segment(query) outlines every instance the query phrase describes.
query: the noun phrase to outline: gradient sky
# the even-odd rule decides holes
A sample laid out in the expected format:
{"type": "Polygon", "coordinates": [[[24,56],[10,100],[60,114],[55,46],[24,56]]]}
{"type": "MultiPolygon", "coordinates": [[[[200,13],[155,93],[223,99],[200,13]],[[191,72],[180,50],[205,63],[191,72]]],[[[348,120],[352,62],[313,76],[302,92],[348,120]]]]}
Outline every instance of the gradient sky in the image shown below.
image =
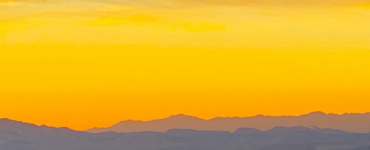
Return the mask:
{"type": "Polygon", "coordinates": [[[0,118],[7,118],[58,127],[64,126],[79,130],[109,126],[126,119],[147,120],[157,119],[180,113],[207,119],[215,117],[239,117],[259,115],[298,115],[316,111],[322,111],[328,113],[362,113],[370,111],[370,1],[366,0],[77,0],[0,0],[0,118]]]}

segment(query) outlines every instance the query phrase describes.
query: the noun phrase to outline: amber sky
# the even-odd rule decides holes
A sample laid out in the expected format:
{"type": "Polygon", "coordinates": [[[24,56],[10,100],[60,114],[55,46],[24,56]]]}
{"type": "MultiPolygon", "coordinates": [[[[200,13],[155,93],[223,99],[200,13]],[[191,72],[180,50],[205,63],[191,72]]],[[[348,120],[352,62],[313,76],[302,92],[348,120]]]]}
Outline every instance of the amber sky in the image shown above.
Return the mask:
{"type": "Polygon", "coordinates": [[[64,126],[79,130],[83,130],[93,127],[105,127],[126,119],[143,120],[157,119],[181,113],[208,119],[215,117],[239,117],[259,115],[299,115],[314,111],[322,111],[328,113],[361,113],[370,111],[370,0],[364,0],[77,0],[0,0],[0,117],[59,127],[64,126]]]}

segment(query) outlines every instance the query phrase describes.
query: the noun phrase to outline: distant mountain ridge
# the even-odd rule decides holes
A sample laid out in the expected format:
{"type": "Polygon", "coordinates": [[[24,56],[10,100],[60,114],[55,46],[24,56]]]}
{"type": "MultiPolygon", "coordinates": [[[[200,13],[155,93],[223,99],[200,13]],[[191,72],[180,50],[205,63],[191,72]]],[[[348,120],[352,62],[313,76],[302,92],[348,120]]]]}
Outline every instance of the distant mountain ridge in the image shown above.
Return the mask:
{"type": "Polygon", "coordinates": [[[252,128],[265,131],[279,126],[286,127],[300,126],[305,127],[312,127],[336,129],[349,132],[362,133],[366,133],[370,131],[370,113],[358,114],[345,114],[341,115],[331,114],[327,114],[320,112],[315,112],[304,115],[298,116],[283,116],[279,117],[263,116],[248,117],[242,118],[220,118],[220,117],[209,120],[205,120],[195,117],[183,115],[176,115],[168,118],[144,122],[142,121],[132,121],[132,120],[120,122],[108,128],[94,128],[86,131],[92,133],[97,133],[110,131],[119,132],[138,132],[145,131],[164,132],[171,129],[186,129],[197,130],[220,131],[226,131],[233,132],[240,128],[252,128]]]}
{"type": "Polygon", "coordinates": [[[265,131],[247,128],[238,128],[235,132],[221,131],[204,131],[181,129],[171,129],[165,132],[145,132],[123,133],[110,132],[98,133],[91,133],[74,131],[67,128],[54,128],[45,126],[41,126],[4,119],[0,119],[0,150],[299,150],[368,150],[370,142],[368,134],[352,133],[330,129],[322,129],[315,127],[308,128],[306,127],[278,127],[265,131]]]}

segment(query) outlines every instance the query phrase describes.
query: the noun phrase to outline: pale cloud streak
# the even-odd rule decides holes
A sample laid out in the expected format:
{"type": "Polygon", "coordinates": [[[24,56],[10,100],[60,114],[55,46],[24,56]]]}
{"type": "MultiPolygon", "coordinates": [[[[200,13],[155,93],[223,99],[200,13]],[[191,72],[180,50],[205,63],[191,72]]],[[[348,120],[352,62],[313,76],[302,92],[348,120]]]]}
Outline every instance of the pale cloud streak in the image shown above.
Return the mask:
{"type": "Polygon", "coordinates": [[[159,7],[163,8],[168,7],[176,8],[200,6],[208,6],[212,7],[217,6],[237,7],[254,6],[252,7],[258,6],[262,6],[285,7],[319,7],[342,6],[353,6],[366,5],[370,4],[370,0],[134,0],[136,1],[130,0],[87,0],[87,1],[104,3],[108,4],[117,5],[126,5],[142,7],[159,7]]]}
{"type": "Polygon", "coordinates": [[[368,0],[172,0],[175,1],[185,4],[196,4],[213,5],[234,6],[253,6],[257,5],[264,6],[331,6],[344,5],[342,6],[350,5],[354,5],[370,3],[370,1],[368,0]]]}
{"type": "Polygon", "coordinates": [[[57,0],[0,0],[0,6],[15,6],[23,4],[33,3],[37,4],[46,3],[53,2],[57,2],[57,0]]]}
{"type": "Polygon", "coordinates": [[[1,6],[6,7],[11,7],[16,6],[21,4],[19,2],[5,1],[4,2],[0,2],[0,8],[1,6]]]}
{"type": "Polygon", "coordinates": [[[110,5],[122,5],[126,6],[147,7],[158,7],[162,8],[166,7],[173,8],[177,8],[193,6],[229,6],[227,7],[236,6],[263,6],[286,7],[293,7],[298,6],[296,7],[307,6],[307,7],[314,6],[316,7],[321,6],[357,6],[368,5],[370,4],[370,0],[82,0],[78,1],[68,0],[0,0],[0,6],[13,6],[21,4],[30,3],[48,3],[52,2],[63,3],[76,3],[74,2],[83,3],[98,3],[110,5]]]}

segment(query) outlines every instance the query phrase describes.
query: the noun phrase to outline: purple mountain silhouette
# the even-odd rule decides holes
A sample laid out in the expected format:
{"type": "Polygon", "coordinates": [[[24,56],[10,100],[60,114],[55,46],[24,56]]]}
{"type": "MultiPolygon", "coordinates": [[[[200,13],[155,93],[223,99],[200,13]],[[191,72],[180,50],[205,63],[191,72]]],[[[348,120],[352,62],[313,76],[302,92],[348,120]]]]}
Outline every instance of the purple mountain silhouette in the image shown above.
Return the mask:
{"type": "Polygon", "coordinates": [[[279,126],[284,127],[292,127],[296,126],[307,127],[327,128],[358,133],[365,133],[369,132],[370,126],[370,113],[358,114],[342,114],[344,115],[327,114],[319,112],[312,113],[300,116],[284,116],[278,117],[264,116],[260,116],[240,118],[216,118],[209,120],[205,120],[194,117],[183,115],[177,115],[164,119],[145,122],[141,121],[124,121],[107,128],[94,128],[86,131],[92,133],[97,133],[110,131],[121,132],[138,132],[145,131],[164,132],[171,129],[186,129],[197,130],[220,131],[226,131],[233,132],[240,128],[251,128],[265,131],[279,126]]]}
{"type": "MultiPolygon", "coordinates": [[[[300,150],[368,150],[369,140],[368,134],[353,133],[345,132],[339,130],[302,127],[276,127],[266,131],[248,128],[242,128],[238,129],[234,132],[222,131],[204,131],[184,129],[172,129],[165,132],[144,132],[122,133],[111,132],[97,133],[78,132],[65,128],[54,128],[45,126],[41,126],[4,119],[0,119],[0,150],[226,150],[224,149],[237,150],[300,150]]],[[[177,116],[166,120],[175,121],[199,121],[199,119],[185,116],[177,116]]],[[[136,123],[131,121],[130,123],[136,123]]]]}

